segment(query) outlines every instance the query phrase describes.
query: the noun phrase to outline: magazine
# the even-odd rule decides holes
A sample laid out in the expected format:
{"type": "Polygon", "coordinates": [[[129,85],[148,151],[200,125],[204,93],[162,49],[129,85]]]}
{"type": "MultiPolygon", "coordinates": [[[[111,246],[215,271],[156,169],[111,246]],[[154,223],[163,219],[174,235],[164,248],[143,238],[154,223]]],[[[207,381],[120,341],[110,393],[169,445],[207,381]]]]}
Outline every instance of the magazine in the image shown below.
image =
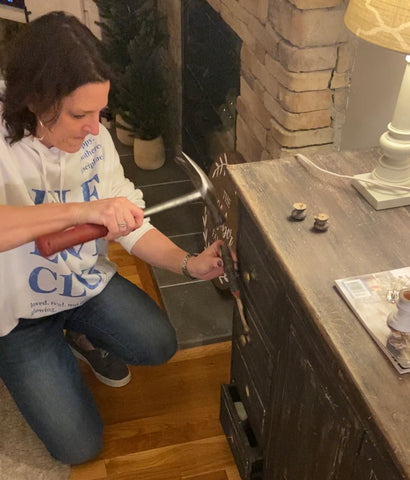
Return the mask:
{"type": "Polygon", "coordinates": [[[396,303],[401,289],[410,286],[410,267],[409,267],[335,280],[337,288],[347,303],[374,340],[400,373],[410,373],[410,334],[400,334],[400,332],[394,332],[387,326],[387,319],[390,314],[397,311],[396,303]],[[397,333],[400,337],[397,343],[397,333]]]}

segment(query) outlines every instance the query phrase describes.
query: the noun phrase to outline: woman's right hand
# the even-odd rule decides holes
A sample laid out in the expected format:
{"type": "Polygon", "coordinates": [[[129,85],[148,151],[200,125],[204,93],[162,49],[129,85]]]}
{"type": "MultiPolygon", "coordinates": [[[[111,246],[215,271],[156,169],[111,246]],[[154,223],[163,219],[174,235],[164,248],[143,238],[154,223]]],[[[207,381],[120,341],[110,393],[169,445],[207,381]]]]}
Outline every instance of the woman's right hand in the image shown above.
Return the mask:
{"type": "Polygon", "coordinates": [[[97,200],[89,202],[79,203],[75,221],[76,224],[93,223],[103,225],[108,229],[108,233],[105,238],[109,241],[128,234],[142,225],[144,218],[144,213],[142,209],[134,204],[124,197],[116,197],[101,200],[97,200]]]}

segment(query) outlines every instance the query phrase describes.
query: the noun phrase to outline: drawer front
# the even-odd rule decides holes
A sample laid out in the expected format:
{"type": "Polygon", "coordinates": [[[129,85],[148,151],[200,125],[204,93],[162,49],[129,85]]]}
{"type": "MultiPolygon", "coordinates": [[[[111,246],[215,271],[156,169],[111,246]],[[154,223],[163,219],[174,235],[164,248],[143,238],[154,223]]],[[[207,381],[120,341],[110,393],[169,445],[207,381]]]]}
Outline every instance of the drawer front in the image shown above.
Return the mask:
{"type": "Polygon", "coordinates": [[[242,356],[238,345],[235,340],[232,345],[231,381],[238,389],[241,400],[244,405],[249,417],[250,424],[261,447],[265,444],[264,437],[266,421],[266,409],[262,401],[261,396],[257,389],[249,371],[247,365],[242,356]]]}
{"type": "Polygon", "coordinates": [[[384,454],[379,454],[379,450],[370,439],[368,434],[366,431],[361,447],[360,452],[356,459],[351,480],[361,479],[366,480],[403,480],[407,476],[399,471],[382,447],[381,450],[384,454]]]}
{"type": "Polygon", "coordinates": [[[244,360],[248,367],[249,373],[254,382],[256,387],[260,394],[263,403],[266,407],[269,401],[270,389],[272,381],[273,367],[273,359],[269,349],[269,344],[265,341],[264,336],[258,328],[250,308],[245,308],[244,312],[246,320],[250,330],[248,334],[244,333],[242,324],[239,313],[237,308],[235,308],[233,318],[233,339],[237,344],[244,360]]]}
{"type": "Polygon", "coordinates": [[[265,329],[269,336],[273,335],[275,331],[275,324],[283,315],[283,310],[281,304],[285,289],[281,281],[282,276],[278,266],[269,251],[260,235],[246,213],[243,213],[241,217],[241,227],[238,238],[238,249],[239,269],[242,286],[248,297],[259,313],[265,329]]]}
{"type": "Polygon", "coordinates": [[[229,385],[222,385],[221,392],[220,421],[229,444],[242,480],[262,480],[263,459],[253,434],[249,426],[248,419],[242,414],[238,414],[238,403],[243,411],[243,405],[240,401],[239,395],[235,386],[229,385]]]}
{"type": "MultiPolygon", "coordinates": [[[[283,367],[286,374],[276,397],[270,423],[271,433],[266,455],[265,474],[269,480],[347,480],[351,478],[352,464],[359,448],[362,432],[361,426],[348,404],[338,394],[338,388],[331,389],[311,363],[297,337],[291,333],[288,342],[288,349],[283,359],[283,367]]],[[[357,476],[354,480],[364,480],[363,477],[357,476]]]]}

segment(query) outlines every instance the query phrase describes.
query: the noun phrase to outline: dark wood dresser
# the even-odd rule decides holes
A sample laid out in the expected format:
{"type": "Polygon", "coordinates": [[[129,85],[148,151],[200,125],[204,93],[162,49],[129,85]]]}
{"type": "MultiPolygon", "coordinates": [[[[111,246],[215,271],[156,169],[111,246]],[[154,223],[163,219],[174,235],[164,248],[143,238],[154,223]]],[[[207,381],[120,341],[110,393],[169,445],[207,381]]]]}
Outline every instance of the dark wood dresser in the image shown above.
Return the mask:
{"type": "MultiPolygon", "coordinates": [[[[333,177],[314,169],[293,156],[284,159],[228,166],[239,200],[237,247],[242,299],[250,331],[246,335],[237,310],[234,315],[231,369],[231,383],[221,388],[221,421],[243,479],[284,480],[394,480],[410,478],[410,374],[400,375],[373,340],[335,289],[335,279],[410,266],[410,207],[376,211],[359,195],[348,180],[333,177]],[[315,215],[322,212],[329,214],[329,230],[318,233],[312,229],[315,215]],[[304,202],[307,206],[305,221],[289,220],[294,202],[304,202]]],[[[378,156],[377,149],[311,156],[320,166],[339,173],[351,175],[373,170],[378,156]]]]}

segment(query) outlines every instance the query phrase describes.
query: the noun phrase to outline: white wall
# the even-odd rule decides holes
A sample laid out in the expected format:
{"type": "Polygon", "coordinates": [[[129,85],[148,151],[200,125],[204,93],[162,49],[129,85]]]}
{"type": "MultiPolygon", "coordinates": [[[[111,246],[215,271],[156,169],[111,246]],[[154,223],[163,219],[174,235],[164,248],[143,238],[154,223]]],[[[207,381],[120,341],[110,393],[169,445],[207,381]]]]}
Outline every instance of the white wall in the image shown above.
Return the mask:
{"type": "MultiPolygon", "coordinates": [[[[95,35],[100,38],[100,28],[95,25],[95,20],[99,20],[98,9],[94,1],[90,0],[25,0],[25,3],[27,10],[32,13],[28,16],[30,21],[42,15],[51,11],[61,10],[71,13],[79,18],[82,22],[86,24],[95,35]]],[[[11,20],[22,22],[25,22],[25,16],[23,10],[11,7],[0,5],[0,18],[5,18],[11,20]]]]}
{"type": "Polygon", "coordinates": [[[357,44],[357,54],[354,66],[345,122],[342,133],[341,150],[347,150],[378,145],[380,135],[386,130],[387,124],[391,121],[405,67],[405,56],[400,54],[358,39],[357,44]]]}
{"type": "Polygon", "coordinates": [[[95,35],[100,36],[100,29],[95,25],[94,21],[98,19],[98,8],[93,0],[25,0],[27,10],[31,11],[30,20],[34,20],[35,18],[51,11],[60,10],[71,13],[79,18],[82,22],[86,24],[95,35]]]}

